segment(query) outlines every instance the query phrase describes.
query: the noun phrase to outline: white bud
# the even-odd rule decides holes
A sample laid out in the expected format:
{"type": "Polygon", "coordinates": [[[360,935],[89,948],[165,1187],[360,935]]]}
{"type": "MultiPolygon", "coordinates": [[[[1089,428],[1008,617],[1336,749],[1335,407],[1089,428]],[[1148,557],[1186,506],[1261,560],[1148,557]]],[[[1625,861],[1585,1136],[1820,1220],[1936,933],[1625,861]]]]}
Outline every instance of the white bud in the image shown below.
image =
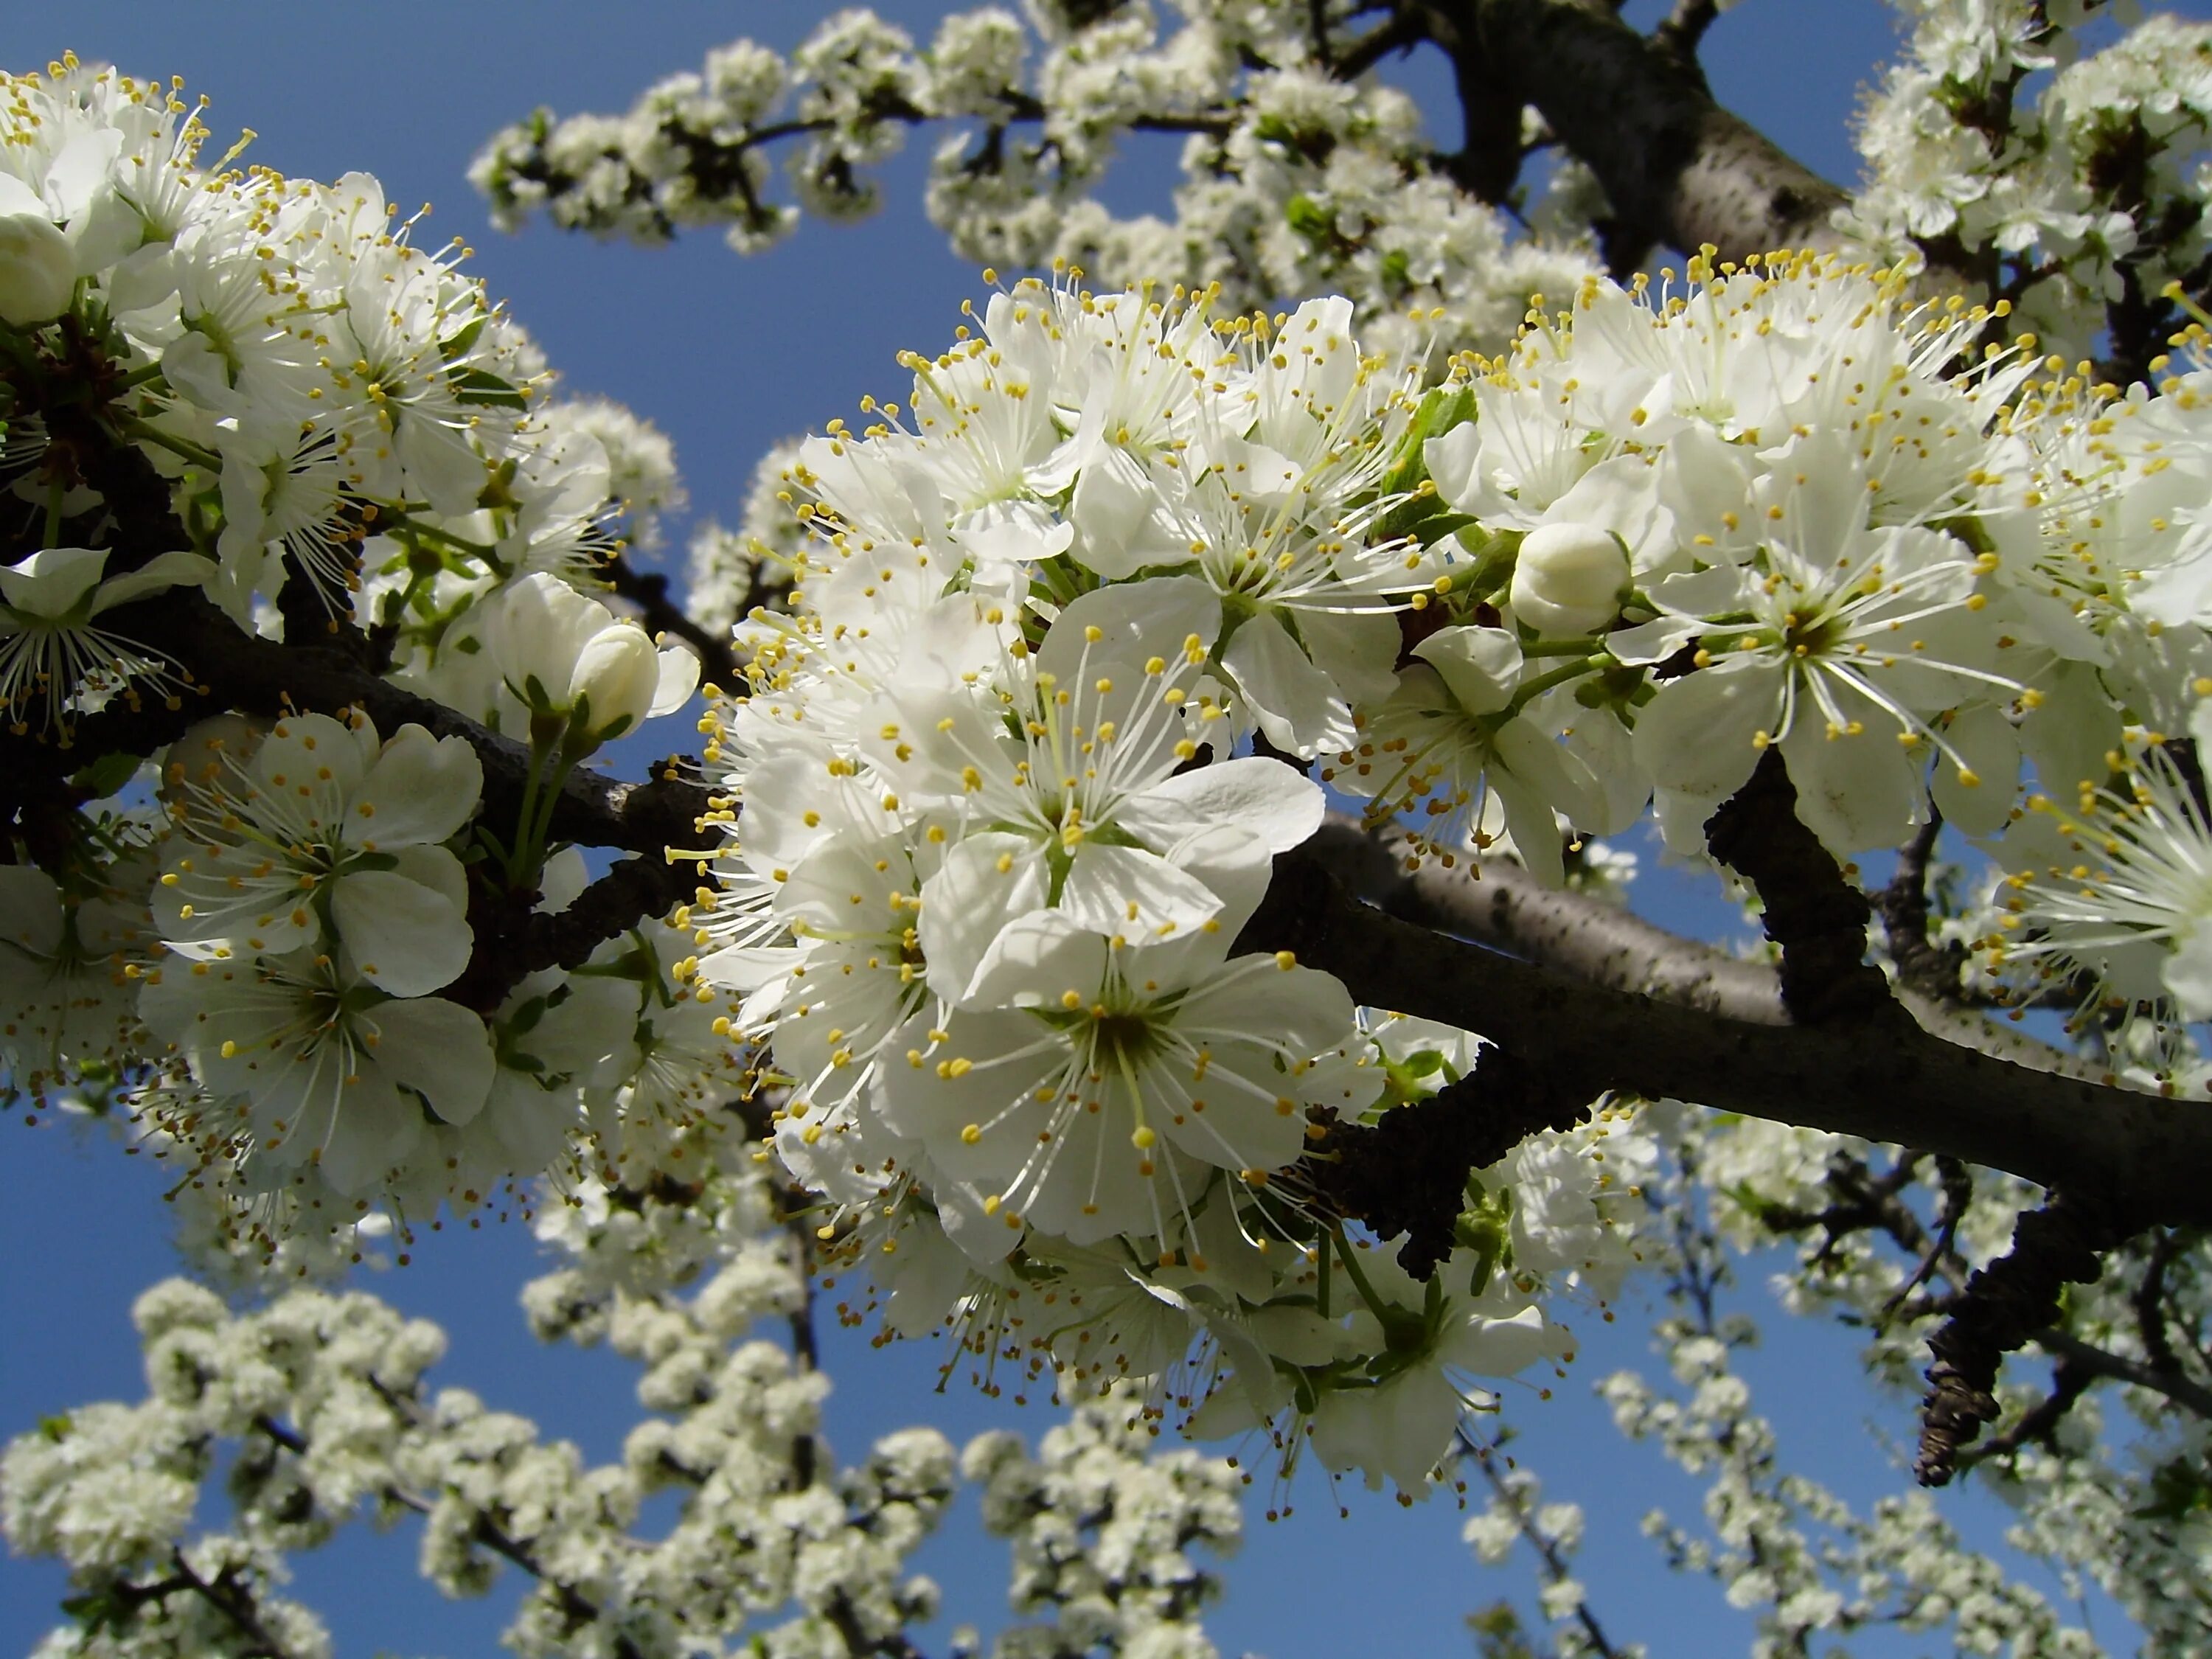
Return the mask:
{"type": "Polygon", "coordinates": [[[16,211],[0,213],[0,319],[20,329],[51,321],[68,309],[73,296],[76,273],[74,254],[63,232],[41,213],[16,211]]]}
{"type": "Polygon", "coordinates": [[[547,573],[529,574],[494,596],[482,609],[478,629],[486,651],[510,689],[527,704],[538,700],[551,712],[564,712],[572,706],[580,658],[591,641],[617,621],[607,607],[547,573]]]}
{"type": "Polygon", "coordinates": [[[588,703],[588,724],[592,736],[604,738],[634,730],[653,708],[662,675],[659,655],[649,636],[637,624],[623,620],[592,636],[575,664],[568,701],[573,708],[588,703]]]}
{"type": "Polygon", "coordinates": [[[1545,636],[1570,637],[1594,633],[1618,615],[1621,593],[1632,577],[1627,558],[1620,539],[1605,529],[1587,523],[1545,524],[1528,532],[1520,548],[1510,586],[1510,599],[1515,616],[1545,636]]]}

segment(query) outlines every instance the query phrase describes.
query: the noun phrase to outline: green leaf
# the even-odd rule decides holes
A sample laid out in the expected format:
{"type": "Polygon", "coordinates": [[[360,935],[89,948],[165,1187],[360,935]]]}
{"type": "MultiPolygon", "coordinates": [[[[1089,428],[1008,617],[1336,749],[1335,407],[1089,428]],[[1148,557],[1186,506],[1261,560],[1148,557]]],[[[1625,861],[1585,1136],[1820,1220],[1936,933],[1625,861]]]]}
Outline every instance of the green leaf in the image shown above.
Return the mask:
{"type": "Polygon", "coordinates": [[[467,352],[481,335],[488,321],[489,313],[480,312],[455,333],[441,340],[438,344],[441,356],[449,362],[458,359],[467,352]]]}
{"type": "Polygon", "coordinates": [[[452,380],[457,399],[465,404],[495,406],[522,411],[527,405],[523,393],[509,381],[483,369],[471,368],[453,374],[452,380]]]}
{"type": "Polygon", "coordinates": [[[137,774],[141,757],[125,751],[103,755],[79,771],[71,780],[73,785],[95,799],[111,796],[127,787],[137,774]]]}
{"type": "Polygon", "coordinates": [[[1286,221],[1294,231],[1311,242],[1319,245],[1334,238],[1336,233],[1334,217],[1308,196],[1302,194],[1291,198],[1285,210],[1286,221]]]}

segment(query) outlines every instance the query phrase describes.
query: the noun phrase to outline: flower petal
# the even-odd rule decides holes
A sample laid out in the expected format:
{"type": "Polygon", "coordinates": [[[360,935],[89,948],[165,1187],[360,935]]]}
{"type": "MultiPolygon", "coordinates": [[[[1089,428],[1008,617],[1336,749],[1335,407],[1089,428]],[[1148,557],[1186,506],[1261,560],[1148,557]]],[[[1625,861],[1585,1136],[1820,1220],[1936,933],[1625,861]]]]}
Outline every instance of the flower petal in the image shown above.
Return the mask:
{"type": "Polygon", "coordinates": [[[1247,756],[1169,777],[1121,802],[1115,811],[1115,823],[1159,851],[1196,831],[1217,823],[1235,823],[1262,837],[1272,853],[1284,853],[1304,842],[1317,830],[1327,808],[1322,788],[1295,769],[1273,760],[1247,756]]]}
{"type": "Polygon", "coordinates": [[[456,1004],[435,997],[394,1000],[380,1006],[369,1018],[378,1030],[376,1064],[402,1086],[420,1093],[441,1119],[448,1124],[464,1125],[477,1115],[489,1096],[496,1064],[489,1033],[477,1016],[456,1004]]]}
{"type": "Polygon", "coordinates": [[[471,746],[461,737],[434,738],[425,727],[411,724],[398,728],[352,793],[346,834],[356,845],[392,849],[406,845],[441,842],[458,832],[474,810],[482,790],[482,764],[471,746]]]}
{"type": "MultiPolygon", "coordinates": [[[[447,892],[398,871],[355,870],[339,878],[331,891],[331,909],[340,939],[366,978],[398,997],[420,996],[449,983],[467,967],[474,939],[464,910],[447,892]]],[[[441,848],[414,848],[413,853],[451,865],[456,881],[459,876],[459,862],[441,848]]]]}

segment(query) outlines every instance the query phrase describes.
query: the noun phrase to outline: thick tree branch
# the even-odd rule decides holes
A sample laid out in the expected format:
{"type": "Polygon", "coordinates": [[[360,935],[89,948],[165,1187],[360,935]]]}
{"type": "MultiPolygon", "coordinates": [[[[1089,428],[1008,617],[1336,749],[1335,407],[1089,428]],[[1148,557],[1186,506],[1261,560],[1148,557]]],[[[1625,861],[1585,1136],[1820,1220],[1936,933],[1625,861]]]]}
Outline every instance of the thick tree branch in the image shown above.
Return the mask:
{"type": "Polygon", "coordinates": [[[1583,981],[1401,921],[1347,896],[1314,854],[1301,852],[1279,859],[1267,898],[1243,931],[1243,948],[1293,951],[1303,963],[1335,973],[1361,1002],[1443,1021],[1497,1040],[1553,1090],[1594,1097],[1609,1090],[1691,1100],[1711,1107],[1944,1154],[2107,1200],[2130,1231],[2155,1224],[2212,1220],[2212,1109],[2203,1102],[2167,1100],[2000,1060],[1901,1022],[1874,1033],[1850,1023],[1835,1028],[1765,1025],[1583,981]]]}
{"type": "Polygon", "coordinates": [[[1462,122],[1462,148],[1455,153],[1438,158],[1438,165],[1465,191],[1487,204],[1498,205],[1507,202],[1522,165],[1521,100],[1497,94],[1502,81],[1468,8],[1458,3],[1425,3],[1417,14],[1422,32],[1451,59],[1462,122]]]}
{"type": "Polygon", "coordinates": [[[1633,267],[1654,242],[1691,252],[1711,243],[1727,261],[1782,249],[1820,249],[1838,243],[1830,221],[1845,193],[1786,155],[1750,125],[1716,104],[1696,67],[1662,43],[1640,35],[1601,0],[1452,0],[1460,18],[1473,21],[1503,97],[1534,105],[1571,151],[1593,169],[1616,218],[1607,240],[1607,258],[1618,270],[1633,267]]]}
{"type": "Polygon", "coordinates": [[[1402,837],[1395,829],[1370,833],[1349,817],[1332,816],[1308,845],[1352,894],[1405,921],[1486,944],[1592,983],[1758,1024],[1787,1024],[1778,974],[1771,964],[1742,960],[1660,929],[1624,908],[1545,884],[1517,863],[1486,859],[1476,874],[1465,866],[1446,869],[1431,860],[1408,870],[1402,837]]]}

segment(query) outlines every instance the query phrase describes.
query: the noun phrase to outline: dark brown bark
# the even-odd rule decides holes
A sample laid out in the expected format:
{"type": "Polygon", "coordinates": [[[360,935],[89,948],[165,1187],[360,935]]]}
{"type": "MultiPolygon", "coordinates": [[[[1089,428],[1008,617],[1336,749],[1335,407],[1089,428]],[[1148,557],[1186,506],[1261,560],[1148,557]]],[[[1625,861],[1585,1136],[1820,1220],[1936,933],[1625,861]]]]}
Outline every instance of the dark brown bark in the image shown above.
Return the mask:
{"type": "Polygon", "coordinates": [[[1654,243],[1691,252],[1711,244],[1724,261],[1785,249],[1822,249],[1837,244],[1830,218],[1846,196],[1715,101],[1692,58],[1638,33],[1601,0],[1455,0],[1451,10],[1474,21],[1477,35],[1497,74],[1498,95],[1534,106],[1568,149],[1593,169],[1616,216],[1606,233],[1606,256],[1617,270],[1633,267],[1654,243]]]}
{"type": "Polygon", "coordinates": [[[1923,1407],[1923,1426],[1915,1473],[1923,1486],[1943,1486],[1950,1480],[1960,1454],[2000,1412],[1993,1391],[2002,1356],[2026,1345],[2055,1317],[2065,1284],[2094,1282],[2102,1273],[2100,1253],[2118,1243],[2122,1235],[2102,1210],[2054,1195],[2048,1206],[2021,1215],[2008,1253],[1972,1275],[1943,1325],[1929,1339],[1933,1362],[1925,1374],[1931,1386],[1923,1407]]]}
{"type": "Polygon", "coordinates": [[[1239,941],[1244,949],[1291,950],[1304,963],[1337,974],[1360,1001],[1477,1030],[1508,1048],[1550,1089],[1593,1098],[1608,1090],[1693,1101],[1713,1108],[1949,1155],[2101,1203],[2132,1232],[2151,1225],[2212,1221],[2212,1113],[2203,1102],[2166,1099],[2000,1059],[1901,1021],[1871,1030],[1851,1020],[1825,1026],[1758,1024],[1646,995],[1592,984],[1399,921],[1347,895],[1315,854],[1281,858],[1268,896],[1239,941]]]}

